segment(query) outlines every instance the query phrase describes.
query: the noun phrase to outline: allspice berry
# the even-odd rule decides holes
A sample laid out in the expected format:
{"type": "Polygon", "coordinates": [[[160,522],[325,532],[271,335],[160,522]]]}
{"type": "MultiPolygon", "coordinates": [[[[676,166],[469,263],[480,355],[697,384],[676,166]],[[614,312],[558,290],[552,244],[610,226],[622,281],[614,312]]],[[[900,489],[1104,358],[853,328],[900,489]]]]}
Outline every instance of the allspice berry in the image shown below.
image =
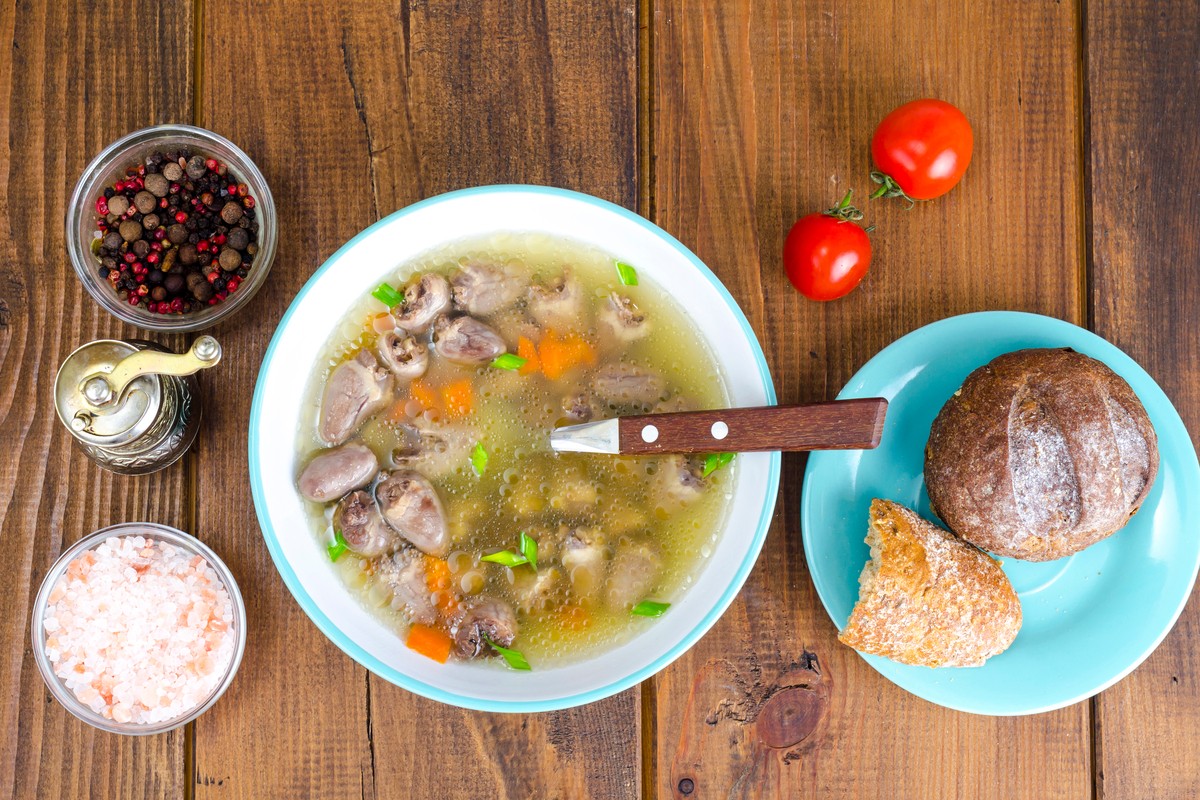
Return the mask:
{"type": "Polygon", "coordinates": [[[198,259],[198,251],[194,244],[187,243],[182,245],[178,248],[179,256],[179,261],[184,265],[192,265],[196,263],[198,259]]]}
{"type": "Polygon", "coordinates": [[[146,190],[156,197],[161,198],[167,196],[169,189],[169,181],[161,173],[146,173],[144,180],[144,185],[146,190]]]}
{"type": "Polygon", "coordinates": [[[121,223],[118,230],[121,237],[127,242],[132,242],[142,238],[143,230],[141,224],[134,220],[130,219],[121,223]]]}
{"type": "Polygon", "coordinates": [[[160,219],[158,215],[153,213],[149,213],[144,216],[142,220],[142,225],[145,230],[150,231],[156,229],[160,224],[160,219]]]}
{"type": "Polygon", "coordinates": [[[128,209],[130,204],[127,198],[122,195],[118,194],[108,199],[108,207],[110,214],[118,217],[124,214],[128,209]]]}
{"type": "Polygon", "coordinates": [[[206,280],[202,280],[191,288],[192,294],[198,301],[205,302],[212,298],[215,293],[211,284],[206,280]]]}
{"type": "Polygon", "coordinates": [[[139,212],[143,214],[151,213],[157,206],[157,200],[149,191],[141,190],[134,196],[134,204],[139,212]]]}
{"type": "Polygon", "coordinates": [[[246,249],[250,241],[248,232],[244,229],[239,227],[235,227],[230,230],[227,236],[227,244],[237,250],[242,251],[246,249]]]}
{"type": "Polygon", "coordinates": [[[226,224],[231,225],[235,224],[243,215],[243,207],[237,202],[230,201],[225,203],[221,210],[220,214],[221,218],[226,224]]]}
{"type": "Polygon", "coordinates": [[[121,245],[123,240],[119,233],[110,230],[103,238],[103,244],[109,251],[116,251],[121,245]]]}
{"type": "Polygon", "coordinates": [[[140,239],[132,243],[130,248],[135,255],[139,258],[143,258],[147,256],[151,249],[149,243],[144,239],[140,239]]]}
{"type": "Polygon", "coordinates": [[[204,176],[207,171],[204,158],[199,155],[193,155],[187,163],[186,172],[189,178],[196,180],[204,176]]]}
{"type": "Polygon", "coordinates": [[[186,277],[186,283],[189,290],[194,292],[195,288],[200,284],[208,284],[207,280],[200,272],[195,271],[187,273],[186,277]]]}
{"type": "Polygon", "coordinates": [[[184,171],[177,162],[173,161],[164,165],[161,173],[165,179],[171,182],[178,182],[183,177],[184,171]]]}
{"type": "Polygon", "coordinates": [[[226,247],[221,250],[219,258],[219,263],[222,269],[226,271],[232,271],[238,269],[241,264],[242,258],[239,252],[231,247],[226,247]]]}
{"type": "Polygon", "coordinates": [[[171,243],[178,245],[185,243],[188,238],[188,231],[182,224],[176,223],[170,226],[167,230],[166,236],[171,243]]]}

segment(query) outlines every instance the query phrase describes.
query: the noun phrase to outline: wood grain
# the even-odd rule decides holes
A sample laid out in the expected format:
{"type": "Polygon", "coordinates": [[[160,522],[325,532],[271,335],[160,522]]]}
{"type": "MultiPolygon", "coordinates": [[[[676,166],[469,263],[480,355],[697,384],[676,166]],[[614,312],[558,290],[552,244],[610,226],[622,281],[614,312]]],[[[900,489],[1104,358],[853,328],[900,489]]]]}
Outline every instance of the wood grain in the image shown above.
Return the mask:
{"type": "Polygon", "coordinates": [[[383,214],[434,193],[476,184],[512,181],[546,183],[584,190],[629,206],[635,201],[635,95],[634,80],[635,20],[632,4],[400,3],[353,2],[332,7],[298,6],[283,0],[254,4],[207,0],[203,107],[208,126],[233,138],[257,160],[280,202],[280,250],[269,285],[245,312],[216,331],[227,352],[221,384],[209,393],[217,409],[200,435],[198,493],[200,529],[219,545],[246,591],[251,623],[246,660],[228,696],[196,724],[196,797],[338,796],[395,797],[417,790],[426,797],[635,797],[639,793],[637,689],[577,711],[525,716],[470,713],[421,699],[369,675],[326,641],[286,593],[261,543],[245,479],[245,436],[251,391],[269,333],[304,280],[338,245],[383,214]]]}
{"type": "MultiPolygon", "coordinates": [[[[1071,4],[1031,3],[1017,15],[986,4],[701,1],[665,0],[653,7],[655,173],[651,182],[656,221],[687,244],[716,271],[745,309],[768,354],[781,403],[831,398],[867,359],[896,337],[943,316],[983,309],[1022,309],[1082,321],[1078,9],[1071,4]],[[976,131],[975,159],[961,185],[945,197],[906,211],[902,203],[869,203],[866,222],[873,224],[874,263],[863,285],[845,299],[824,305],[805,301],[786,282],[779,259],[786,230],[801,215],[830,207],[850,187],[861,200],[869,191],[868,140],[875,125],[893,106],[921,96],[938,96],[961,106],[976,131]]],[[[657,794],[710,797],[1082,797],[1090,792],[1090,730],[1087,704],[1025,719],[988,719],[939,709],[892,686],[834,639],[835,630],[814,593],[804,562],[797,514],[804,457],[784,456],[783,488],[767,545],[743,593],[710,634],[657,679],[657,794]]],[[[850,521],[846,536],[865,535],[864,521],[850,521]]]]}
{"type": "MultiPolygon", "coordinates": [[[[136,1],[87,3],[87,25],[76,24],[84,15],[83,3],[52,4],[40,9],[0,7],[0,36],[7,54],[0,61],[0,160],[8,176],[0,185],[0,535],[0,573],[5,576],[0,601],[0,692],[0,797],[179,797],[183,795],[184,732],[139,739],[103,734],[76,720],[51,699],[35,666],[28,642],[31,603],[47,570],[64,547],[96,529],[115,522],[145,520],[180,526],[187,503],[183,468],[176,467],[149,477],[126,478],[102,471],[77,450],[52,410],[52,385],[59,364],[76,346],[97,338],[147,337],[109,317],[84,291],[67,258],[62,225],[69,196],[86,163],[110,141],[130,131],[156,123],[189,120],[191,9],[187,4],[136,1]],[[153,34],[122,42],[119,55],[154,80],[129,79],[121,69],[111,70],[113,32],[127,26],[153,34]],[[68,46],[63,37],[65,30],[75,31],[68,46]]],[[[182,339],[148,335],[166,346],[177,347],[182,339]]]]}
{"type": "Polygon", "coordinates": [[[888,402],[880,397],[813,403],[630,416],[619,418],[619,453],[636,455],[662,453],[701,453],[854,449],[870,449],[879,445],[888,402]],[[713,427],[724,424],[724,435],[718,437],[713,427]],[[645,430],[646,426],[653,426],[653,438],[649,440],[645,430]]]}
{"type": "MultiPolygon", "coordinates": [[[[1200,184],[1200,99],[1194,79],[1200,70],[1200,5],[1194,2],[1163,4],[1108,0],[1091,0],[1087,6],[1087,89],[1090,114],[1088,188],[1091,199],[1091,304],[1093,329],[1128,353],[1159,382],[1194,435],[1200,426],[1200,346],[1193,327],[1200,296],[1200,196],[1195,188],[1200,184]]],[[[1173,631],[1141,668],[1096,699],[1098,799],[1200,797],[1200,606],[1194,594],[1173,631]]],[[[1194,536],[1194,531],[1178,531],[1177,535],[1194,536]]]]}

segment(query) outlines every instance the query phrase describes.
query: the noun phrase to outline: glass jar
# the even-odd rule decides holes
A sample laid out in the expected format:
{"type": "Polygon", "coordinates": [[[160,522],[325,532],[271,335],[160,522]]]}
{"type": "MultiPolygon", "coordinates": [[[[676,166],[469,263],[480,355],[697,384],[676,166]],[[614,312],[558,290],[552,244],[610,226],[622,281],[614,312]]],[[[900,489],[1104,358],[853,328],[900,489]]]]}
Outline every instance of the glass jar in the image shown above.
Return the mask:
{"type": "Polygon", "coordinates": [[[247,303],[265,282],[275,254],[278,228],[274,202],[265,178],[251,159],[241,149],[220,135],[198,127],[167,124],[132,132],[110,144],[88,165],[77,183],[67,210],[66,243],[74,269],[90,295],[111,314],[142,329],[168,332],[204,329],[231,315],[247,303]],[[258,249],[247,275],[236,291],[220,303],[187,314],[158,314],[122,301],[109,283],[99,276],[99,260],[92,251],[92,244],[99,232],[96,224],[96,199],[118,180],[124,179],[126,168],[142,163],[152,153],[182,147],[224,163],[238,183],[245,183],[255,201],[255,214],[260,226],[257,239],[258,249]]]}

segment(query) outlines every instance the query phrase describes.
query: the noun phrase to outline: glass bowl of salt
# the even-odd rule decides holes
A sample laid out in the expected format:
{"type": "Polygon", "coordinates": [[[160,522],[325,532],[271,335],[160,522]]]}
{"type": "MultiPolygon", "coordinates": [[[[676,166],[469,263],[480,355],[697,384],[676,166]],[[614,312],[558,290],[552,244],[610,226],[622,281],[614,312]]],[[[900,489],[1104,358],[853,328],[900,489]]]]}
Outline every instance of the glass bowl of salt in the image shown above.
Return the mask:
{"type": "Polygon", "coordinates": [[[209,547],[184,532],[160,524],[138,522],[115,525],[91,533],[64,551],[46,574],[34,604],[31,629],[34,658],[51,693],[72,715],[97,728],[120,734],[145,735],[161,733],[186,725],[213,705],[230,685],[241,661],[246,641],[246,612],[236,581],[222,560],[209,547]]]}

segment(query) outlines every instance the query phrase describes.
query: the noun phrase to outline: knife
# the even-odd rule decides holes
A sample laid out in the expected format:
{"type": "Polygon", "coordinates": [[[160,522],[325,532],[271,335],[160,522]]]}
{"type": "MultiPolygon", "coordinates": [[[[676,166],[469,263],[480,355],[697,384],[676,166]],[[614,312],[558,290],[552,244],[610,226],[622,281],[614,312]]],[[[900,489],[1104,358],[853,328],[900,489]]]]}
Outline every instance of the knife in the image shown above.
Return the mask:
{"type": "Polygon", "coordinates": [[[554,451],[630,455],[773,451],[798,451],[876,448],[880,441],[889,401],[882,398],[865,398],[805,404],[683,412],[618,417],[556,428],[549,436],[554,451]]]}

